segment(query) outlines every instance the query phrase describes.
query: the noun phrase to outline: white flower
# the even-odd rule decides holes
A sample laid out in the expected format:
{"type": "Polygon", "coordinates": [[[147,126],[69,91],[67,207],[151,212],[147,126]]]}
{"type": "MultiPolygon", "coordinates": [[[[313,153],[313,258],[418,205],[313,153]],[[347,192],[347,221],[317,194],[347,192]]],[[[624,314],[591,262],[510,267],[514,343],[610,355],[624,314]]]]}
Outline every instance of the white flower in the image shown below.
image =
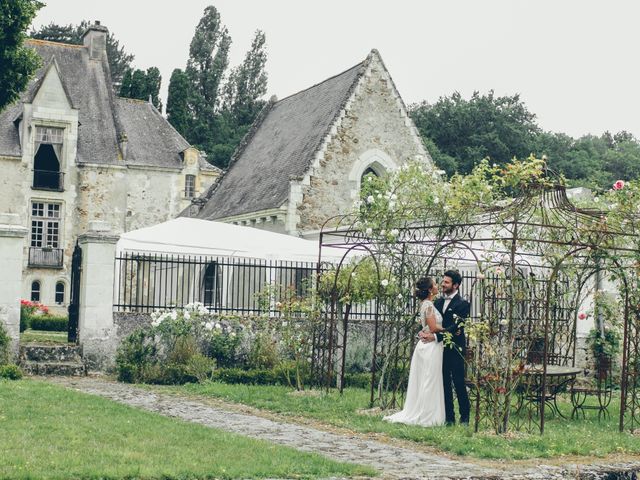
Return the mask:
{"type": "Polygon", "coordinates": [[[236,335],[236,333],[234,332],[230,332],[230,334],[228,334],[232,337],[235,337],[236,335]]]}
{"type": "Polygon", "coordinates": [[[477,276],[477,278],[481,280],[486,278],[486,276],[484,274],[480,273],[477,276]]]}
{"type": "Polygon", "coordinates": [[[401,300],[403,299],[403,296],[400,292],[397,296],[398,299],[401,300]]]}
{"type": "Polygon", "coordinates": [[[399,232],[399,230],[397,229],[393,229],[388,233],[394,237],[398,236],[399,232]]]}
{"type": "Polygon", "coordinates": [[[222,329],[222,327],[220,323],[216,323],[215,326],[216,329],[222,329]]]}
{"type": "Polygon", "coordinates": [[[433,203],[436,204],[438,204],[440,200],[439,199],[438,197],[434,197],[433,199],[433,203]]]}
{"type": "Polygon", "coordinates": [[[397,200],[397,196],[395,193],[391,195],[390,200],[394,201],[397,200]]]}
{"type": "Polygon", "coordinates": [[[212,322],[206,322],[204,326],[206,330],[207,330],[211,331],[213,329],[213,325],[212,322]]]}
{"type": "Polygon", "coordinates": [[[378,199],[382,199],[382,194],[380,193],[378,193],[377,196],[378,199]]]}
{"type": "Polygon", "coordinates": [[[373,196],[371,195],[369,195],[366,200],[368,204],[370,204],[374,203],[375,200],[373,196]]]}
{"type": "Polygon", "coordinates": [[[172,320],[176,320],[178,315],[177,311],[173,310],[170,314],[170,317],[172,320]]]}
{"type": "Polygon", "coordinates": [[[436,170],[435,173],[441,176],[444,175],[445,175],[446,172],[443,170],[436,170]]]}
{"type": "Polygon", "coordinates": [[[507,319],[505,318],[504,318],[500,320],[500,325],[506,326],[509,323],[507,319]]]}
{"type": "Polygon", "coordinates": [[[384,229],[380,231],[380,234],[384,236],[387,233],[385,229],[384,229]]]}
{"type": "Polygon", "coordinates": [[[390,282],[386,279],[384,279],[381,281],[381,285],[384,287],[387,287],[389,283],[390,282]]]}
{"type": "Polygon", "coordinates": [[[371,235],[373,232],[372,228],[370,227],[368,228],[367,228],[365,232],[367,235],[371,235]]]}
{"type": "Polygon", "coordinates": [[[288,322],[284,321],[282,323],[282,327],[286,327],[288,324],[288,322]]]}
{"type": "Polygon", "coordinates": [[[189,320],[191,318],[190,314],[188,310],[186,310],[183,312],[183,316],[185,320],[189,320]]]}

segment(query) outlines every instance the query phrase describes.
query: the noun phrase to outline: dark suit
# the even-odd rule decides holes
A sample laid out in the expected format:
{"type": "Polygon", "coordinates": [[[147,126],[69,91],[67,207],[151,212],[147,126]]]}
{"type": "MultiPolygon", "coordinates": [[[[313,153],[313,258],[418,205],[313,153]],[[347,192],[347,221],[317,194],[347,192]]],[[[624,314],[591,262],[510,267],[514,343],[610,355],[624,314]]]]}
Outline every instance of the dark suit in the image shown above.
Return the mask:
{"type": "MultiPolygon", "coordinates": [[[[466,341],[464,327],[459,324],[468,319],[470,312],[470,304],[457,293],[451,300],[445,312],[442,311],[445,301],[444,297],[438,298],[434,303],[435,308],[442,314],[444,331],[452,334],[453,345],[445,347],[443,357],[443,372],[446,419],[447,423],[455,423],[455,415],[453,402],[452,381],[458,401],[461,423],[469,423],[470,405],[465,383],[465,370],[464,357],[466,349],[466,341]]],[[[437,333],[437,340],[442,342],[444,337],[443,333],[437,333]]]]}

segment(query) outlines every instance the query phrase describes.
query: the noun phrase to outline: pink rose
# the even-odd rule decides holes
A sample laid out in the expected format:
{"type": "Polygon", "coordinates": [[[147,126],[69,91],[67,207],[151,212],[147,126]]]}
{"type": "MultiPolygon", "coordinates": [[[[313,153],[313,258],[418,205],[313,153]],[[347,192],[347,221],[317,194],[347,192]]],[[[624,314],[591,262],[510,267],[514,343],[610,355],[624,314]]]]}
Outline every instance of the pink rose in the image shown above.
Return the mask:
{"type": "Polygon", "coordinates": [[[587,315],[583,312],[582,312],[578,314],[578,319],[581,320],[585,320],[587,317],[587,315]]]}
{"type": "Polygon", "coordinates": [[[622,180],[617,180],[613,185],[613,189],[616,190],[621,190],[624,188],[625,184],[626,183],[622,180]]]}

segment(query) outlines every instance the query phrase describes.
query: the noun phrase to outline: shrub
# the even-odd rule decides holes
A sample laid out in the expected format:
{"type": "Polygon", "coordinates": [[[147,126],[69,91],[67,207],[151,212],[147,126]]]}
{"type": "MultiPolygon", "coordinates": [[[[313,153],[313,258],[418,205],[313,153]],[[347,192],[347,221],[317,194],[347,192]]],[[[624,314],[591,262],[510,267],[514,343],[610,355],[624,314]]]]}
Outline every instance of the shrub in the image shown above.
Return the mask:
{"type": "Polygon", "coordinates": [[[0,378],[3,378],[11,380],[18,380],[23,377],[23,373],[19,366],[15,364],[5,364],[0,366],[0,378]]]}
{"type": "Polygon", "coordinates": [[[211,378],[216,365],[215,360],[205,355],[213,329],[211,322],[202,322],[199,317],[207,312],[201,305],[193,304],[180,311],[154,312],[151,328],[136,330],[125,339],[119,347],[116,356],[116,366],[119,381],[167,384],[179,384],[202,381],[211,378]]]}
{"type": "Polygon", "coordinates": [[[6,364],[9,359],[11,339],[3,326],[0,322],[0,365],[6,364]]]}
{"type": "Polygon", "coordinates": [[[29,319],[29,324],[30,328],[34,330],[49,331],[68,331],[68,316],[41,315],[39,316],[31,316],[29,319]]]}
{"type": "Polygon", "coordinates": [[[144,382],[148,375],[148,371],[155,358],[156,352],[156,348],[153,342],[153,333],[143,329],[138,329],[131,334],[122,342],[117,351],[116,358],[116,369],[118,373],[118,380],[129,383],[144,382]]]}
{"type": "Polygon", "coordinates": [[[251,344],[247,360],[248,366],[251,369],[272,369],[279,363],[279,355],[277,343],[267,332],[261,332],[256,335],[251,344]]]}
{"type": "Polygon", "coordinates": [[[222,326],[220,322],[215,324],[221,327],[212,329],[211,337],[208,343],[208,355],[216,360],[216,365],[220,367],[230,367],[236,364],[238,359],[238,352],[242,339],[240,324],[231,324],[222,326]]]}

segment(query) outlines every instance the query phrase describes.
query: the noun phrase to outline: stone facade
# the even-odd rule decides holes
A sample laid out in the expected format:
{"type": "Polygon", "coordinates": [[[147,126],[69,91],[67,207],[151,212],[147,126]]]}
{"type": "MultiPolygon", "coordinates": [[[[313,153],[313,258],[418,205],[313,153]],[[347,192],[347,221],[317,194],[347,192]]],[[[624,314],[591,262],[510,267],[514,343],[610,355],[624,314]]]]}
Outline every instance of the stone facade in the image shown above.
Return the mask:
{"type": "Polygon", "coordinates": [[[17,214],[28,231],[23,244],[21,298],[34,298],[64,314],[70,298],[70,268],[72,252],[79,235],[86,233],[90,222],[98,220],[108,223],[116,234],[156,224],[173,218],[190,204],[191,198],[206,189],[221,172],[207,163],[198,151],[187,143],[148,102],[115,97],[111,90],[104,41],[106,29],[98,25],[90,28],[83,46],[33,40],[26,42],[43,57],[43,66],[19,101],[0,114],[0,201],[5,212],[17,214]],[[45,147],[50,149],[49,163],[55,150],[55,173],[41,172],[38,157],[45,147]],[[186,193],[187,174],[192,188],[186,193]],[[32,291],[35,284],[39,285],[39,294],[32,291]],[[147,144],[156,150],[145,152],[147,144]],[[76,85],[88,79],[87,85],[76,85]]]}
{"type": "Polygon", "coordinates": [[[307,236],[316,234],[328,218],[349,212],[359,197],[361,177],[368,168],[380,175],[392,171],[413,158],[427,161],[428,156],[385,67],[378,56],[374,55],[353,95],[334,127],[335,132],[329,137],[325,148],[317,156],[312,167],[302,181],[291,184],[289,230],[307,236]]]}
{"type": "Polygon", "coordinates": [[[235,154],[229,169],[212,188],[203,195],[185,215],[248,226],[309,238],[317,236],[325,221],[334,216],[352,212],[359,195],[362,175],[370,169],[379,176],[392,171],[411,160],[426,162],[432,161],[378,52],[374,49],[363,62],[312,87],[280,100],[272,98],[235,154]]]}

